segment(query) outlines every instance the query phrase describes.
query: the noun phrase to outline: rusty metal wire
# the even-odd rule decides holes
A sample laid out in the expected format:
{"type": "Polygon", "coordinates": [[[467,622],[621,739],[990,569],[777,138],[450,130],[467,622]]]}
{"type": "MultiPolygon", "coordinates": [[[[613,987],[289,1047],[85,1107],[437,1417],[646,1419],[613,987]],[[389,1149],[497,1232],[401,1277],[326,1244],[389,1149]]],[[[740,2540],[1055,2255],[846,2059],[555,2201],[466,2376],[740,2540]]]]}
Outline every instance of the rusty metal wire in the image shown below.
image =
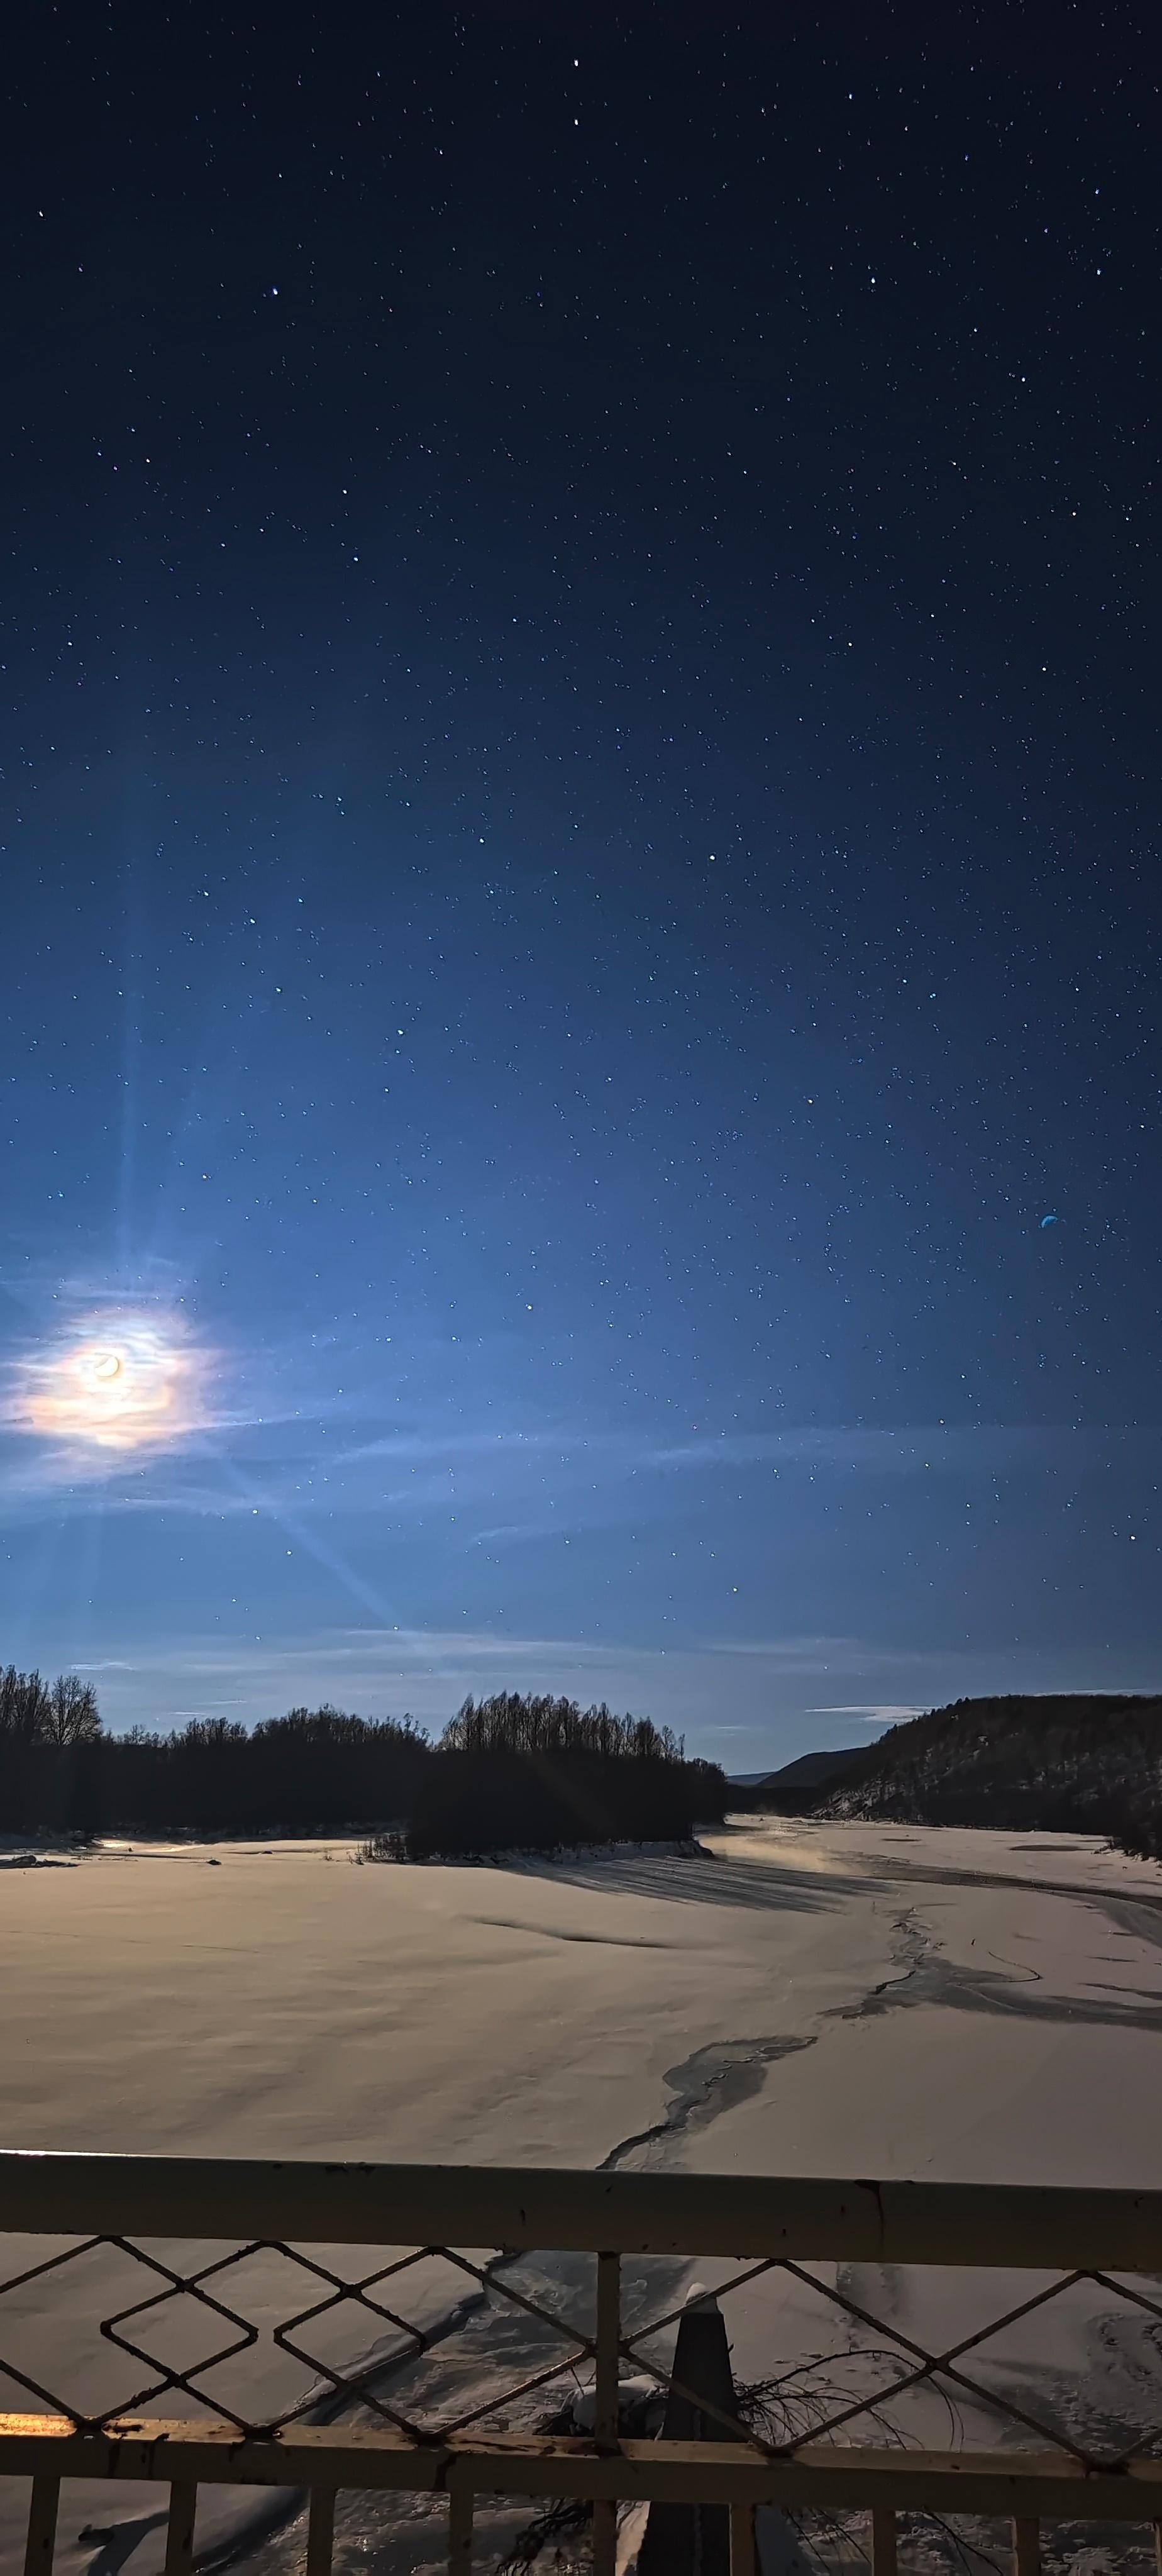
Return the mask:
{"type": "MultiPolygon", "coordinates": [[[[522,2258],[502,2249],[485,2262],[444,2244],[418,2247],[351,2279],[283,2240],[255,2238],[186,2271],[127,2235],[92,2235],[0,2279],[0,2322],[6,2299],[57,2278],[86,2257],[110,2252],[141,2267],[149,2280],[145,2295],[91,2321],[99,2337],[145,2369],[146,2380],[107,2409],[88,2414],[0,2347],[0,2374],[39,2406],[91,2433],[176,2395],[247,2435],[270,2435],[314,2413],[360,2407],[416,2443],[466,2431],[505,2410],[521,2410],[535,2393],[571,2374],[576,2382],[596,2367],[596,2336],[506,2274],[522,2258]],[[445,2265],[564,2349],[546,2361],[526,2346],[516,2376],[449,2414],[410,2409],[404,2396],[389,2397],[384,2383],[424,2360],[450,2333],[446,2314],[425,2325],[407,2314],[404,2285],[432,2261],[445,2265]],[[269,2344],[312,2375],[309,2389],[277,2414],[247,2413],[208,2383],[226,2366],[256,2352],[265,2332],[231,2297],[231,2276],[253,2258],[271,2255],[294,2267],[318,2296],[268,2327],[269,2344]],[[320,2323],[348,2308],[398,2338],[394,2346],[344,2366],[318,2349],[320,2323]],[[210,2353],[183,2367],[166,2357],[166,2322],[187,2299],[222,2330],[210,2353]]],[[[803,2421],[776,2438],[757,2424],[748,2428],[748,2440],[770,2460],[791,2459],[805,2443],[829,2442],[861,2421],[874,2425],[886,2406],[926,2385],[972,2399],[1016,2434],[1030,2436],[1086,2471],[1122,2469],[1162,2443],[1162,2365],[1159,2371],[1159,2423],[1107,2445],[1081,2439],[1019,2396],[963,2365],[1011,2328],[1086,2285],[1162,2326],[1162,2296],[1098,2269],[1071,2270],[992,2316],[973,2332],[937,2349],[930,2347],[802,2264],[785,2257],[750,2261],[707,2294],[720,2302],[765,2277],[780,2275],[877,2340],[876,2366],[888,2355],[900,2367],[866,2394],[857,2386],[827,2393],[828,2358],[818,2355],[819,2389],[803,2421]]],[[[674,2377],[658,2347],[683,2314],[683,2302],[620,2332],[619,2362],[695,2405],[709,2427],[736,2436],[737,2419],[674,2377]]],[[[868,2347],[859,2347],[834,2359],[872,2361],[868,2347]]]]}

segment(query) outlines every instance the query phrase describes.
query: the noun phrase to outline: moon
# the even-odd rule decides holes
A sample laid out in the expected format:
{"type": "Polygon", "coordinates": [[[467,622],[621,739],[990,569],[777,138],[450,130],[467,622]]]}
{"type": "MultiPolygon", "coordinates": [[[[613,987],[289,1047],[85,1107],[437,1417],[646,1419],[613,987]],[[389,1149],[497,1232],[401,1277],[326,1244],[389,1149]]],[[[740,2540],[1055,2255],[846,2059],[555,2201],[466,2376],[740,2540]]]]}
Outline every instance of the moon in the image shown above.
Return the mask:
{"type": "Polygon", "coordinates": [[[154,1453],[173,1448],[208,1425],[212,1414],[209,1383],[210,1355],[182,1316],[153,1307],[78,1317],[75,1324],[40,1348],[27,1350],[19,1366],[9,1417],[16,1426],[52,1440],[77,1462],[106,1453],[154,1453]]]}

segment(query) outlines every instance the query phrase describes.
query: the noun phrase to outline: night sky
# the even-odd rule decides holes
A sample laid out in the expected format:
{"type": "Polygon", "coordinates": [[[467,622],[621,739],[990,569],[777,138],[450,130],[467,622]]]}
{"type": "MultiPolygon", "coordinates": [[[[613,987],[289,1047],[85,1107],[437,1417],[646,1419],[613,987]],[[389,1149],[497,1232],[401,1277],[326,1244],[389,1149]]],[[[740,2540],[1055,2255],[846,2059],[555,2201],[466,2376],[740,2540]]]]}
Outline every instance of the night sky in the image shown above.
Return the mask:
{"type": "Polygon", "coordinates": [[[1158,1686],[1160,1331],[1156,404],[1156,99],[1148,12],[480,8],[172,14],[115,4],[35,13],[8,40],[0,675],[3,879],[0,1658],[94,1677],[107,1724],[271,1714],[305,1699],[442,1722],[468,1688],[558,1687],[668,1720],[729,1769],[750,1769],[969,1690],[1158,1686]]]}

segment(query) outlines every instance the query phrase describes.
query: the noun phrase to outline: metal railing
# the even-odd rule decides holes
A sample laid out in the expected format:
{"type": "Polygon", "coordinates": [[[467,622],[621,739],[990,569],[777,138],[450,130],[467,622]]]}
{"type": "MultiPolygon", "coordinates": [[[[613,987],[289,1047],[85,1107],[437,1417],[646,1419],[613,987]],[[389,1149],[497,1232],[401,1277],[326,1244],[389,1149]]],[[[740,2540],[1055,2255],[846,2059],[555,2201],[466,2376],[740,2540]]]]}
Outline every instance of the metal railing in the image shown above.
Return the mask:
{"type": "Polygon", "coordinates": [[[620,2506],[654,2502],[726,2509],[733,2576],[753,2576],[756,2509],[869,2518],[874,2576],[893,2576],[901,2516],[1004,2517],[1019,2576],[1036,2576],[1041,2521],[1162,2528],[1162,2193],[777,2178],[117,2157],[0,2152],[0,2235],[25,2240],[0,2252],[0,2397],[24,2409],[0,2415],[0,2480],[31,2479],[24,2566],[50,2576],[62,2479],[168,2486],[165,2576],[193,2570],[199,2487],[287,2491],[307,2517],[306,2576],[330,2576],[337,2499],[353,2494],[446,2499],[452,2576],[469,2576],[478,2518],[499,2499],[591,2507],[594,2576],[612,2576],[620,2506]],[[985,2348],[1011,2330],[1036,2331],[1059,2300],[1105,2335],[1133,2342],[1134,2421],[1116,2421],[1082,2375],[1056,2414],[1026,2356],[1015,2376],[986,2365],[985,2348]],[[694,2295],[722,2306],[744,2293],[746,2335],[757,2350],[769,2331],[777,2367],[754,2380],[742,2423],[674,2378],[673,2345],[694,2261],[713,2273],[694,2295]],[[1006,2276],[1000,2308],[968,2331],[924,2337],[896,2277],[909,2267],[1006,2276]],[[644,2429],[652,2390],[689,2399],[706,2438],[681,2442],[644,2429]],[[784,2338],[814,2301],[843,2340],[805,2366],[784,2338]],[[934,2448],[907,2413],[939,2390],[956,2437],[934,2448]]]}

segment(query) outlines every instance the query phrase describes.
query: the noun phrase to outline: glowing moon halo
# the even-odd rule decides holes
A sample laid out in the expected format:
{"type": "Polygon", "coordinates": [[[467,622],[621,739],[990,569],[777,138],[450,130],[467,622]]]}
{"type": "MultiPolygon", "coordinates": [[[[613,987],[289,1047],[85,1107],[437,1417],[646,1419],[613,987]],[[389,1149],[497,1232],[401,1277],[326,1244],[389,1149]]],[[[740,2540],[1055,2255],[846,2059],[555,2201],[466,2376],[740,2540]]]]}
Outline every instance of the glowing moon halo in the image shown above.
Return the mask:
{"type": "Polygon", "coordinates": [[[16,1426],[66,1445],[79,1462],[86,1452],[148,1452],[171,1448],[208,1424],[212,1414],[206,1383],[211,1356],[199,1345],[183,1316],[126,1309],[90,1318],[40,1350],[28,1350],[15,1370],[16,1384],[7,1416],[16,1426]]]}

